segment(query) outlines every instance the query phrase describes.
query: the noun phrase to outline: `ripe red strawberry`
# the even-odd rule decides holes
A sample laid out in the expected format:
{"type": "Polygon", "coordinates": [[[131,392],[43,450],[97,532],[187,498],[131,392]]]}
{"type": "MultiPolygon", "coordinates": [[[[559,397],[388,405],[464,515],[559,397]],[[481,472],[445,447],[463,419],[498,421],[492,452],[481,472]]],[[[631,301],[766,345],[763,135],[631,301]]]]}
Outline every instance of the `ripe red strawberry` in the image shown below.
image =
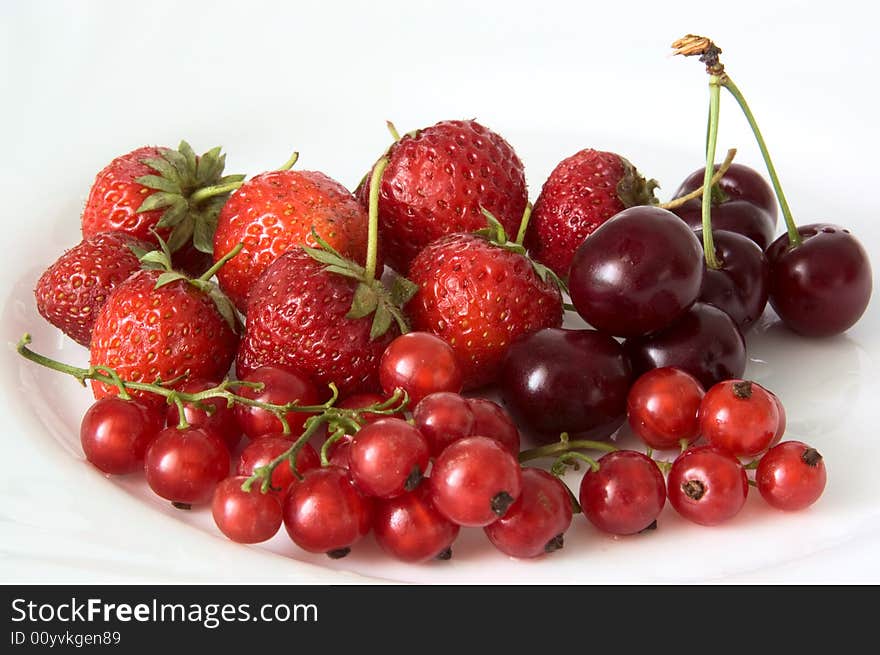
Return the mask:
{"type": "Polygon", "coordinates": [[[585,149],[559,163],[544,184],[533,210],[526,234],[525,244],[531,256],[551,269],[560,277],[566,278],[575,251],[585,239],[610,217],[631,206],[655,203],[654,190],[658,184],[653,180],[645,180],[628,160],[614,153],[585,149]]]}
{"type": "MultiPolygon", "coordinates": [[[[527,203],[527,193],[523,166],[513,149],[502,137],[472,120],[464,121],[446,121],[404,136],[391,147],[387,154],[390,162],[382,177],[379,201],[380,233],[387,262],[397,271],[406,271],[413,258],[429,243],[444,235],[457,232],[470,232],[485,227],[481,206],[493,213],[509,233],[515,235],[527,203]]],[[[369,179],[358,190],[359,199],[367,206],[369,195],[369,179]]]]}
{"type": "Polygon", "coordinates": [[[64,253],[43,273],[36,286],[35,294],[38,311],[48,321],[77,342],[88,347],[90,342],[93,324],[100,309],[113,289],[140,268],[140,262],[129,245],[145,245],[123,233],[107,232],[88,238],[64,253]]]}
{"type": "Polygon", "coordinates": [[[560,290],[551,273],[525,256],[522,247],[507,243],[503,230],[498,230],[492,241],[479,234],[455,234],[444,237],[428,245],[412,262],[408,277],[419,288],[406,308],[414,330],[432,332],[445,340],[453,347],[463,368],[465,389],[473,389],[493,382],[508,348],[515,339],[543,328],[561,326],[563,314],[560,290]]]}
{"type": "Polygon", "coordinates": [[[245,243],[242,252],[221,269],[218,275],[220,286],[241,311],[245,311],[247,296],[257,279],[279,256],[293,247],[305,244],[318,246],[312,234],[313,229],[341,254],[363,264],[367,247],[367,213],[346,188],[320,172],[285,170],[278,170],[254,176],[232,195],[220,213],[214,241],[215,256],[220,257],[240,242],[245,243]]]}
{"type": "Polygon", "coordinates": [[[337,266],[363,273],[363,269],[339,257],[337,253],[310,249],[294,248],[278,258],[255,284],[249,298],[246,327],[237,358],[237,374],[242,377],[260,366],[274,365],[306,373],[320,386],[335,382],[342,395],[379,390],[378,369],[380,357],[389,343],[400,334],[402,319],[386,301],[378,281],[368,286],[356,279],[327,270],[326,266],[337,266]]]}
{"type": "Polygon", "coordinates": [[[167,242],[171,252],[175,254],[174,265],[195,274],[201,273],[211,265],[211,258],[202,253],[213,253],[213,232],[217,217],[230,192],[217,188],[243,180],[243,175],[222,175],[225,159],[218,146],[198,157],[186,142],[182,140],[178,150],[161,147],[145,146],[116,158],[96,176],[82,215],[82,231],[85,238],[107,231],[121,231],[147,243],[158,245],[154,231],[167,242]]]}
{"type": "MultiPolygon", "coordinates": [[[[179,273],[170,270],[170,256],[156,251],[142,257],[142,261],[160,264],[167,270],[143,270],[136,272],[114,289],[99,312],[94,324],[91,343],[91,365],[112,367],[123,380],[136,382],[177,381],[170,386],[179,386],[189,379],[222,379],[229,369],[236,351],[238,337],[233,329],[234,313],[231,304],[207,278],[191,280],[179,273]]],[[[93,390],[96,399],[115,394],[115,388],[94,381],[93,390]]],[[[150,402],[165,402],[160,396],[144,393],[141,398],[150,402]]]]}

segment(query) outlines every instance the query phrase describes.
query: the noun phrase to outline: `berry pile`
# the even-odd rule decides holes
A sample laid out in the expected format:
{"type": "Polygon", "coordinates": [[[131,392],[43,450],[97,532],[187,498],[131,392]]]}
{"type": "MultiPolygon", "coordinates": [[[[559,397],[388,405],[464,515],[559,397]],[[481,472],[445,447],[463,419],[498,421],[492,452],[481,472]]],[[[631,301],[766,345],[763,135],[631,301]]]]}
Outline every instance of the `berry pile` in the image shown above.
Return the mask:
{"type": "Polygon", "coordinates": [[[83,241],[60,257],[38,281],[35,294],[39,314],[90,351],[90,367],[76,368],[33,352],[26,334],[17,347],[22,357],[90,384],[96,400],[81,420],[81,444],[88,462],[111,476],[143,472],[152,492],[182,509],[209,504],[218,529],[236,543],[262,543],[284,528],[298,548],[339,559],[370,532],[389,555],[407,562],[448,559],[461,528],[482,528],[493,546],[511,557],[532,558],[558,550],[576,513],[607,534],[632,535],[656,528],[666,501],[685,519],[709,527],[734,518],[754,486],[772,508],[800,511],[820,498],[827,480],[818,450],[799,441],[783,441],[787,415],[777,395],[745,378],[746,332],[763,315],[767,302],[790,329],[812,337],[837,335],[855,324],[869,303],[872,280],[867,254],[849,230],[825,223],[796,227],[751,109],[718,60],[721,50],[706,38],[689,36],[673,44],[678,55],[699,55],[709,73],[710,107],[705,166],[686,178],[671,201],[660,204],[651,181],[620,155],[585,148],[558,164],[531,209],[521,161],[505,139],[475,121],[446,121],[402,136],[389,124],[394,140],[353,193],[321,172],[293,170],[297,154],[280,168],[254,176],[223,175],[225,159],[218,147],[199,156],[183,141],[178,149],[147,147],[122,155],[98,174],[82,215],[83,241]],[[772,182],[729,157],[715,165],[721,87],[730,91],[753,128],[772,182]],[[626,422],[645,450],[621,449],[612,438],[626,422]],[[568,470],[586,467],[576,494],[560,479],[568,470]],[[563,329],[564,311],[576,312],[591,329],[563,329]],[[779,202],[787,230],[774,241],[779,202]],[[500,391],[504,407],[484,397],[491,388],[500,391]],[[524,463],[549,459],[547,470],[524,463]]]}

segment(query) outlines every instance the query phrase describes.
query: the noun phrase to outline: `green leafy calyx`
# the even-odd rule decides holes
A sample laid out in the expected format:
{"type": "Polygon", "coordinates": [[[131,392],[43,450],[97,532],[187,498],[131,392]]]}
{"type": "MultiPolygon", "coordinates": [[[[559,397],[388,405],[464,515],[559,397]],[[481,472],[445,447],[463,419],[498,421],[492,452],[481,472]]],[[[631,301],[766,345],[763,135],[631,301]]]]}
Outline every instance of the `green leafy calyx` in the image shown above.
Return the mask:
{"type": "Polygon", "coordinates": [[[226,154],[222,154],[219,145],[198,157],[186,141],[181,141],[178,149],[160,148],[161,156],[141,161],[155,172],[134,180],[152,191],[137,209],[137,213],[165,209],[156,227],[172,229],[167,244],[171,252],[175,252],[191,241],[197,250],[208,253],[213,253],[213,238],[218,216],[230,193],[241,184],[245,175],[223,175],[226,154]]]}

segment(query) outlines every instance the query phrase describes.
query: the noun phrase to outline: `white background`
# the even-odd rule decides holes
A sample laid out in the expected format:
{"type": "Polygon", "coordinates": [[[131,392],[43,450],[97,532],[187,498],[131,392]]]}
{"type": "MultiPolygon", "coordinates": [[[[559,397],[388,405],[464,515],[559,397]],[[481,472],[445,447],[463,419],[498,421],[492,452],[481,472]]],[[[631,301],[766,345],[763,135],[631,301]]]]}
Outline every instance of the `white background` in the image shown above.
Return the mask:
{"type": "MultiPolygon", "coordinates": [[[[174,145],[183,136],[200,152],[221,143],[228,153],[227,171],[254,173],[279,165],[297,148],[302,168],[322,170],[352,187],[389,141],[383,121],[393,119],[402,132],[447,118],[476,117],[512,141],[524,161],[533,200],[556,161],[584,147],[616,150],[663,183],[661,194],[666,199],[683,176],[699,166],[705,126],[706,80],[698,61],[668,57],[670,41],[688,32],[706,33],[722,46],[727,69],[753,104],[800,223],[828,220],[852,226],[876,257],[876,66],[880,61],[873,17],[861,2],[372,2],[5,2],[0,9],[0,145],[0,218],[7,234],[3,249],[3,341],[14,341],[34,314],[29,293],[42,268],[79,239],[79,212],[93,177],[112,157],[144,144],[174,145]]],[[[225,542],[143,505],[136,484],[128,495],[78,461],[75,411],[51,413],[55,406],[83,407],[88,397],[70,381],[36,377],[4,350],[1,406],[4,464],[0,484],[0,581],[327,581],[325,570],[225,542]]],[[[880,582],[880,567],[869,554],[876,543],[877,502],[872,502],[875,424],[869,423],[878,320],[873,308],[847,340],[813,346],[772,335],[756,343],[750,371],[775,380],[795,428],[818,440],[838,433],[840,441],[828,443],[831,484],[842,490],[805,518],[781,517],[773,530],[763,518],[693,539],[759,554],[728,570],[655,553],[670,570],[649,573],[600,548],[611,565],[590,578],[574,554],[560,564],[512,564],[497,554],[484,560],[500,568],[470,579],[509,582],[525,570],[530,581],[811,580],[880,582]],[[831,522],[836,530],[812,541],[803,534],[831,522]],[[820,391],[835,402],[816,402],[820,391]],[[857,353],[841,362],[841,351],[857,353]]],[[[736,105],[724,98],[719,148],[740,147],[740,161],[758,166],[760,161],[736,105]]],[[[49,336],[43,347],[85,361],[71,343],[49,336]]],[[[410,580],[423,574],[387,569],[380,574],[410,580]]],[[[53,334],[37,325],[34,334],[53,334]]]]}

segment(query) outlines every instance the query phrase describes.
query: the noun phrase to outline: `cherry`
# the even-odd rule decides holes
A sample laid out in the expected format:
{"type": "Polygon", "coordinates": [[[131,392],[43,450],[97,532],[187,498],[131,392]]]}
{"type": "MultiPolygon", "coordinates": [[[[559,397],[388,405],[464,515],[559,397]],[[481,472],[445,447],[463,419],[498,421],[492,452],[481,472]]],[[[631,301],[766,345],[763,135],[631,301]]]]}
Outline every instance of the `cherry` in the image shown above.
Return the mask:
{"type": "Polygon", "coordinates": [[[699,381],[684,371],[669,366],[648,371],[638,378],[630,390],[627,401],[628,422],[634,432],[651,448],[666,449],[678,447],[681,440],[692,441],[700,435],[698,412],[705,393],[699,381]]]}
{"type": "Polygon", "coordinates": [[[412,332],[398,337],[391,342],[383,353],[379,366],[379,375],[382,388],[389,395],[398,387],[408,392],[411,408],[428,394],[441,391],[461,392],[463,382],[463,374],[454,351],[451,346],[437,336],[424,332],[412,332]]]}
{"type": "Polygon", "coordinates": [[[507,406],[515,416],[536,430],[540,439],[554,442],[562,431],[566,431],[576,438],[607,438],[621,425],[625,417],[627,395],[631,381],[630,364],[620,344],[610,336],[591,330],[576,330],[547,327],[515,342],[509,349],[503,364],[501,379],[503,397],[507,406]]]}
{"type": "Polygon", "coordinates": [[[81,422],[80,435],[81,444],[87,460],[101,471],[111,474],[124,474],[142,470],[145,452],[150,443],[161,429],[163,416],[157,408],[143,404],[137,401],[127,401],[114,396],[98,400],[86,411],[81,422]]]}
{"type": "Polygon", "coordinates": [[[763,498],[774,508],[791,511],[803,509],[814,503],[822,494],[826,484],[826,470],[822,456],[814,449],[799,441],[787,441],[773,447],[761,458],[756,473],[757,487],[763,498]]]}
{"type": "Polygon", "coordinates": [[[569,288],[572,301],[579,314],[596,329],[618,336],[642,335],[669,325],[698,298],[702,277],[702,249],[694,233],[671,213],[658,207],[637,206],[622,211],[601,225],[576,251],[569,271],[569,288]]]}
{"type": "MultiPolygon", "coordinates": [[[[238,395],[249,399],[272,404],[284,404],[298,400],[300,405],[312,405],[319,402],[318,393],[312,382],[302,374],[272,366],[265,366],[254,370],[242,380],[249,382],[258,382],[266,385],[260,390],[245,386],[237,388],[238,395]]],[[[265,435],[283,432],[283,427],[279,419],[273,414],[266,410],[237,403],[234,408],[236,420],[243,431],[251,440],[265,435]]],[[[302,412],[288,412],[285,417],[293,434],[298,434],[302,431],[304,423],[310,415],[302,412]]]]}
{"type": "Polygon", "coordinates": [[[783,322],[791,329],[806,336],[817,337],[831,336],[844,332],[855,324],[865,311],[872,292],[872,273],[867,253],[859,242],[848,230],[829,224],[813,224],[797,228],[803,242],[791,248],[788,232],[772,243],[766,252],[770,267],[770,303],[783,322]]]}
{"type": "Polygon", "coordinates": [[[588,470],[582,479],[579,494],[579,501],[585,517],[599,529],[610,534],[623,535],[635,534],[653,526],[666,501],[666,488],[663,477],[656,463],[644,454],[635,451],[621,450],[609,453],[600,458],[598,471],[588,470]]]}
{"type": "Polygon", "coordinates": [[[441,515],[434,506],[428,485],[421,485],[414,490],[394,498],[376,502],[373,518],[373,529],[377,542],[385,552],[400,560],[407,562],[421,562],[433,559],[449,559],[451,555],[451,547],[461,528],[441,515]]]}
{"type": "Polygon", "coordinates": [[[669,472],[667,482],[669,502],[681,516],[697,524],[709,526],[719,524],[734,517],[744,505],[748,492],[748,478],[741,462],[728,453],[714,446],[696,446],[687,450],[675,460],[669,472]]]}
{"type": "MultiPolygon", "coordinates": [[[[740,200],[747,201],[765,211],[772,219],[775,226],[778,215],[778,205],[772,187],[759,172],[747,166],[734,162],[716,184],[726,197],[723,201],[740,200]]],[[[695,171],[684,180],[674,194],[676,198],[687,194],[703,186],[705,167],[695,171]]],[[[716,164],[715,171],[720,167],[716,164]]]]}
{"type": "MultiPolygon", "coordinates": [[[[378,394],[372,393],[358,393],[350,396],[336,403],[336,407],[343,409],[361,409],[383,403],[386,399],[378,394]]],[[[386,415],[366,412],[360,415],[365,423],[369,423],[384,418],[386,415]]]]}
{"type": "Polygon", "coordinates": [[[413,411],[413,417],[416,426],[428,442],[432,457],[438,456],[450,443],[472,435],[475,423],[475,417],[468,400],[456,393],[448,392],[436,392],[425,397],[416,405],[413,411]]]}
{"type": "MultiPolygon", "coordinates": [[[[768,299],[769,289],[769,265],[763,252],[754,242],[739,234],[722,230],[713,230],[713,234],[716,256],[721,268],[717,269],[705,267],[699,301],[713,305],[725,311],[734,321],[741,330],[748,328],[762,315],[768,299]]],[[[702,241],[702,230],[695,232],[702,241]]]]}
{"type": "Polygon", "coordinates": [[[522,472],[522,488],[521,495],[504,516],[483,529],[492,544],[502,552],[512,557],[532,558],[563,548],[563,535],[570,525],[572,518],[572,502],[568,491],[559,479],[543,470],[535,468],[525,468],[522,472]]]}
{"type": "Polygon", "coordinates": [[[704,303],[696,303],[674,324],[654,334],[627,339],[624,346],[636,373],[641,374],[654,368],[665,367],[677,367],[696,377],[704,387],[708,388],[721,380],[740,377],[745,370],[746,358],[745,343],[741,333],[734,322],[724,311],[704,303]]]}
{"type": "Polygon", "coordinates": [[[189,428],[181,430],[171,427],[161,431],[146,451],[145,468],[147,483],[156,494],[184,508],[189,505],[209,502],[217,484],[228,476],[230,467],[230,455],[221,438],[203,428],[189,428]]]}
{"type": "Polygon", "coordinates": [[[517,456],[520,450],[520,435],[515,423],[500,405],[490,400],[481,398],[468,398],[467,403],[474,417],[474,424],[471,435],[489,437],[501,443],[512,455],[517,456]]]}
{"type": "Polygon", "coordinates": [[[480,527],[488,525],[504,515],[519,496],[521,491],[521,470],[518,462],[500,443],[487,437],[476,436],[459,440],[449,445],[435,461],[429,481],[433,501],[438,511],[451,521],[461,526],[480,527]]]}
{"type": "MultiPolygon", "coordinates": [[[[229,449],[233,450],[241,439],[241,430],[235,419],[235,414],[233,408],[228,406],[227,400],[218,397],[200,401],[205,407],[201,408],[192,403],[184,403],[184,413],[187,423],[194,427],[202,427],[213,432],[222,439],[229,449]],[[206,407],[212,407],[210,411],[206,407]]],[[[216,386],[216,383],[207,380],[193,379],[182,383],[178,390],[187,393],[197,393],[216,386]]],[[[179,422],[179,413],[176,405],[170,405],[167,410],[166,421],[169,427],[177,426],[179,422]]]]}
{"type": "MultiPolygon", "coordinates": [[[[250,477],[258,467],[265,466],[290,448],[293,444],[293,440],[287,435],[279,433],[274,435],[267,435],[250,443],[240,454],[236,471],[239,476],[250,477]]],[[[290,464],[286,462],[280,464],[273,470],[270,481],[271,485],[270,492],[281,498],[286,494],[290,486],[296,482],[297,478],[290,464]]],[[[320,467],[321,463],[318,455],[311,444],[307,443],[297,452],[296,465],[299,474],[303,475],[308,471],[320,467]]]]}
{"type": "MultiPolygon", "coordinates": [[[[775,234],[775,219],[758,207],[746,201],[740,200],[732,200],[719,204],[713,204],[711,210],[711,219],[713,230],[729,231],[740,234],[753,241],[763,250],[772,242],[775,234]]],[[[700,201],[689,201],[672,211],[694,230],[702,230],[702,211],[700,201]]]]}
{"type": "Polygon", "coordinates": [[[351,546],[368,533],[371,525],[373,506],[371,499],[360,494],[351,481],[346,470],[335,466],[329,466],[308,471],[300,483],[292,485],[283,503],[283,520],[289,536],[299,547],[309,552],[324,553],[334,559],[344,557],[350,552],[351,546]]]}
{"type": "Polygon", "coordinates": [[[403,420],[395,418],[383,418],[364,427],[352,437],[349,454],[349,468],[353,482],[363,494],[381,498],[393,498],[413,489],[420,484],[429,462],[430,454],[427,441],[418,430],[403,420]]]}
{"type": "Polygon", "coordinates": [[[282,522],[282,510],[280,502],[275,495],[261,493],[259,484],[253,485],[249,491],[243,491],[242,485],[248,478],[244,476],[229,477],[219,483],[215,489],[212,501],[212,515],[217,526],[230,540],[240,543],[260,543],[273,537],[278,531],[282,522]]]}
{"type": "Polygon", "coordinates": [[[743,457],[754,457],[767,449],[776,435],[779,425],[779,416],[776,400],[764,389],[759,385],[745,380],[734,379],[721,382],[713,386],[706,394],[700,407],[699,416],[701,433],[709,443],[728,452],[733,455],[743,457]]]}

